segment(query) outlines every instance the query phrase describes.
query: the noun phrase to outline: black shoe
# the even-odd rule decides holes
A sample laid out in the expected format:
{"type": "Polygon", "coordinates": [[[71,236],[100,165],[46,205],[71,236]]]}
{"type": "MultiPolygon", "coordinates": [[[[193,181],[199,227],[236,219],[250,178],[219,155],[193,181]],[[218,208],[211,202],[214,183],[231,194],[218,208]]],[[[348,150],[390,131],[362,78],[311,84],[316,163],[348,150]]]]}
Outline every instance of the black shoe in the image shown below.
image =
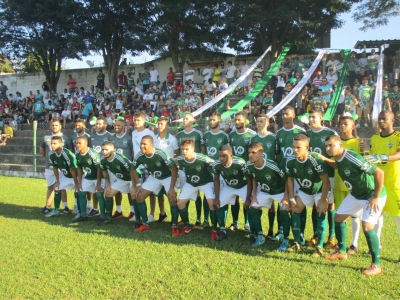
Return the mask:
{"type": "Polygon", "coordinates": [[[255,243],[256,239],[254,235],[250,235],[248,241],[249,244],[252,245],[255,243]]]}
{"type": "Polygon", "coordinates": [[[113,223],[112,220],[113,219],[104,219],[106,220],[102,220],[104,221],[98,224],[100,226],[105,225],[109,225],[113,223]]]}
{"type": "Polygon", "coordinates": [[[50,208],[46,206],[44,208],[40,210],[41,215],[42,214],[46,214],[50,212],[51,212],[51,208],[50,208]]]}
{"type": "Polygon", "coordinates": [[[63,211],[64,214],[67,215],[71,213],[72,211],[66,206],[63,211]]]}
{"type": "Polygon", "coordinates": [[[83,216],[78,217],[77,219],[73,219],[72,222],[76,223],[77,222],[87,221],[88,219],[88,217],[84,216],[86,217],[83,216]]]}
{"type": "Polygon", "coordinates": [[[224,231],[219,231],[218,235],[216,239],[217,241],[221,241],[225,239],[227,239],[227,233],[224,231]]]}
{"type": "Polygon", "coordinates": [[[94,223],[97,225],[101,225],[101,223],[102,223],[107,219],[101,218],[100,218],[94,223]]]}
{"type": "Polygon", "coordinates": [[[156,221],[159,223],[161,223],[166,221],[168,217],[167,218],[167,214],[161,215],[160,213],[159,215],[159,219],[156,221]]]}

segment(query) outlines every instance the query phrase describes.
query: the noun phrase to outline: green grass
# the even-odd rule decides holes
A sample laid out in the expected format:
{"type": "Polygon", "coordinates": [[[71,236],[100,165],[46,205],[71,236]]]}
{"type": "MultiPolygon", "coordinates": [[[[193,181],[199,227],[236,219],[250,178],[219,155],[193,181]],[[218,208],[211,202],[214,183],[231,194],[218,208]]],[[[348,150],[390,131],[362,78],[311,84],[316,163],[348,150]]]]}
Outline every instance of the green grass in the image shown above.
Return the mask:
{"type": "MultiPolygon", "coordinates": [[[[0,177],[1,184],[0,195],[0,291],[1,299],[52,298],[82,299],[212,299],[280,299],[285,298],[308,299],[312,298],[327,299],[388,299],[399,298],[400,290],[398,283],[400,265],[395,264],[399,254],[400,243],[394,219],[386,215],[382,239],[383,248],[382,257],[383,274],[372,278],[362,275],[361,271],[370,264],[370,257],[366,255],[367,249],[364,235],[360,234],[360,253],[346,261],[336,262],[313,258],[311,248],[300,254],[278,253],[275,249],[279,246],[269,242],[258,249],[253,249],[247,243],[242,230],[229,234],[228,240],[221,242],[209,241],[209,230],[202,231],[196,230],[191,235],[171,238],[169,224],[154,224],[150,231],[134,234],[131,229],[132,224],[125,219],[120,219],[107,227],[96,227],[92,221],[76,224],[71,223],[72,216],[63,216],[47,219],[37,212],[44,204],[46,187],[44,180],[0,177]]],[[[267,214],[263,213],[263,227],[267,229],[267,214]]],[[[194,221],[194,202],[190,207],[191,217],[194,221]]],[[[128,211],[127,199],[124,195],[124,212],[128,211]]],[[[307,238],[311,235],[310,220],[307,227],[307,238]]],[[[71,203],[73,194],[69,193],[71,203]]],[[[348,237],[350,242],[350,225],[348,237]]]]}

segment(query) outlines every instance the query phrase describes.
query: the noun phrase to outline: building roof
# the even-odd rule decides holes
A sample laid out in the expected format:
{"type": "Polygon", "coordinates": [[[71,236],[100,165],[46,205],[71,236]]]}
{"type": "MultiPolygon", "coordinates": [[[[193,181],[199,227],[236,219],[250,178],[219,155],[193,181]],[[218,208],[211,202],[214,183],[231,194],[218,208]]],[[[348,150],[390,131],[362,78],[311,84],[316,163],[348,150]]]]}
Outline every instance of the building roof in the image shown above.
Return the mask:
{"type": "Polygon", "coordinates": [[[357,42],[354,47],[356,49],[364,49],[364,45],[365,47],[366,48],[379,48],[380,46],[384,44],[388,44],[391,46],[396,45],[400,46],[400,40],[396,40],[392,39],[394,40],[379,40],[361,41],[357,41],[357,42]]]}

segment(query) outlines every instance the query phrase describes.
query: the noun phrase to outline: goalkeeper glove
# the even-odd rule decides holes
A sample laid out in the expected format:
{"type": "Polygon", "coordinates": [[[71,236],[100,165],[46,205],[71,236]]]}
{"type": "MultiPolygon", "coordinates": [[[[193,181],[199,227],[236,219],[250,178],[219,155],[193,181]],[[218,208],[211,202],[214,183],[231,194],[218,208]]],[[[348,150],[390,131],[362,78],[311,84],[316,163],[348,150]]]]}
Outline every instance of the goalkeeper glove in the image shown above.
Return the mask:
{"type": "Polygon", "coordinates": [[[389,160],[389,156],[385,154],[376,154],[374,155],[368,155],[364,156],[364,158],[367,162],[372,163],[381,163],[386,164],[389,160]]]}

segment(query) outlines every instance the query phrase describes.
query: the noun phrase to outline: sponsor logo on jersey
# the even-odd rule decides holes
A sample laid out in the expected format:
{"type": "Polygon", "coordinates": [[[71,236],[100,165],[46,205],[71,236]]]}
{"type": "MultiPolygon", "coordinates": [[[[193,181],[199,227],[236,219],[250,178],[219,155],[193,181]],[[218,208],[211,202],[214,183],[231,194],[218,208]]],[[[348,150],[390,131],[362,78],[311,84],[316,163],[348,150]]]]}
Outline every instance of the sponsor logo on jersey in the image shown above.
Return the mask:
{"type": "Polygon", "coordinates": [[[393,146],[393,143],[391,141],[388,145],[388,147],[390,150],[393,146]]]}
{"type": "Polygon", "coordinates": [[[116,150],[117,153],[122,154],[123,154],[123,150],[119,148],[119,149],[116,150]]]}
{"type": "Polygon", "coordinates": [[[87,175],[91,174],[91,169],[89,168],[85,168],[85,172],[87,175]]]}
{"type": "Polygon", "coordinates": [[[347,167],[346,169],[345,167],[344,172],[346,176],[350,176],[350,171],[347,167]]]}

